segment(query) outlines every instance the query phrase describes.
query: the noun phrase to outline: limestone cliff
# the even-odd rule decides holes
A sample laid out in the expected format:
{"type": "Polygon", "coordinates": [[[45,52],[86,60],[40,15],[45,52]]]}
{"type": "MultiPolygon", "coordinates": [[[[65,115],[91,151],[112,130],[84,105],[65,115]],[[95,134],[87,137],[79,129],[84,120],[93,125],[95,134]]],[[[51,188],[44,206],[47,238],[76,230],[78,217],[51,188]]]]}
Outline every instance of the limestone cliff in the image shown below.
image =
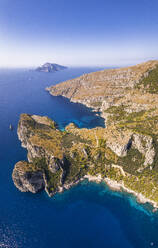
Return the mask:
{"type": "Polygon", "coordinates": [[[16,164],[12,175],[14,182],[14,183],[19,190],[23,192],[29,192],[36,193],[39,191],[44,189],[44,185],[45,185],[42,171],[37,169],[34,165],[25,161],[21,161],[16,164]]]}

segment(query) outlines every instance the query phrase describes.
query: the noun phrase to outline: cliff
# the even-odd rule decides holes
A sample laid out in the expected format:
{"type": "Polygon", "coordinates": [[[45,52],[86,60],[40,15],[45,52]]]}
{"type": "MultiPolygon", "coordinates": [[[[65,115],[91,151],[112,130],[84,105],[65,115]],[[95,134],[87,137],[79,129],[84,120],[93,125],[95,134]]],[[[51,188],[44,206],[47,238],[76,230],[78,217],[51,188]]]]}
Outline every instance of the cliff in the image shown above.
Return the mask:
{"type": "MultiPolygon", "coordinates": [[[[41,191],[43,188],[43,180],[45,189],[50,196],[54,194],[70,187],[74,184],[85,178],[98,178],[105,181],[111,185],[111,182],[117,183],[121,188],[127,189],[131,192],[150,202],[158,207],[158,101],[158,61],[151,61],[132,67],[98,72],[85,75],[78,78],[49,88],[50,93],[54,95],[61,95],[69,97],[72,101],[78,101],[100,110],[101,114],[106,120],[106,128],[99,127],[92,129],[79,129],[73,124],[68,125],[63,132],[58,129],[56,123],[47,117],[33,116],[25,114],[21,115],[18,127],[18,135],[23,147],[27,148],[28,152],[28,167],[32,169],[31,173],[40,172],[41,184],[41,191]]],[[[16,164],[13,174],[13,179],[16,186],[23,191],[31,190],[25,188],[26,180],[22,180],[25,173],[26,163],[22,161],[20,166],[16,164]]],[[[30,178],[32,184],[33,174],[30,178]]]]}
{"type": "Polygon", "coordinates": [[[130,67],[118,69],[114,69],[99,71],[83,75],[75,79],[64,82],[48,88],[47,89],[52,95],[57,96],[61,95],[68,98],[72,101],[82,103],[88,106],[96,109],[101,111],[103,115],[106,110],[113,106],[118,106],[125,105],[127,112],[131,112],[143,110],[147,108],[148,101],[151,101],[151,95],[158,92],[157,78],[158,70],[158,61],[148,61],[148,62],[140,64],[130,67]],[[153,78],[153,81],[150,81],[150,78],[153,78]]]}

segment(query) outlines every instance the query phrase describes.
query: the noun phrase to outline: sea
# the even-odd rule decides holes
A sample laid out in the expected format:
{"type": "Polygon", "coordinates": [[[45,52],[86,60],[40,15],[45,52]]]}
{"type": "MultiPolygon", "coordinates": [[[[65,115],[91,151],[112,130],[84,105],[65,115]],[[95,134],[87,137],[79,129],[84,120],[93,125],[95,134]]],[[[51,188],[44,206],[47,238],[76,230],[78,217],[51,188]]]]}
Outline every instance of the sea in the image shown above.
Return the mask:
{"type": "Polygon", "coordinates": [[[70,68],[66,70],[54,73],[47,73],[37,72],[28,68],[26,69],[0,69],[0,247],[13,248],[137,248],[158,247],[158,214],[153,212],[150,204],[138,204],[134,196],[126,193],[113,191],[104,183],[97,184],[93,182],[84,181],[78,185],[60,194],[56,194],[53,198],[49,198],[45,192],[37,193],[39,194],[21,193],[14,185],[12,179],[12,172],[15,162],[26,159],[27,151],[22,148],[17,136],[17,126],[20,114],[25,113],[48,116],[57,122],[60,129],[64,130],[65,126],[72,122],[81,127],[92,128],[98,126],[104,126],[104,121],[95,113],[86,107],[80,104],[72,103],[67,99],[62,97],[53,97],[44,89],[48,86],[54,85],[63,81],[77,77],[85,73],[99,70],[100,68],[70,68]],[[8,129],[10,124],[13,126],[13,130],[8,129]]]}

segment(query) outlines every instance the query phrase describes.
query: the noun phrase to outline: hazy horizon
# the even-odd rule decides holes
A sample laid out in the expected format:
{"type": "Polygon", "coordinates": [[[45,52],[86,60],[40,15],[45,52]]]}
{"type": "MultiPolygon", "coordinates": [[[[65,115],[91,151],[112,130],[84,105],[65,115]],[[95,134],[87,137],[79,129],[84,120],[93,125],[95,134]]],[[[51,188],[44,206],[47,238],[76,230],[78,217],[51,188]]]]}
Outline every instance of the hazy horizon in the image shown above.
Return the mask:
{"type": "MultiPolygon", "coordinates": [[[[79,65],[75,65],[61,64],[60,62],[57,64],[63,65],[68,67],[68,69],[73,68],[71,69],[80,68],[92,68],[105,69],[118,68],[134,66],[141,63],[146,62],[150,60],[158,60],[158,59],[152,59],[153,58],[149,59],[136,61],[132,63],[132,62],[125,64],[127,63],[112,64],[96,65],[87,65],[89,64],[83,65],[85,64],[79,65]]],[[[43,62],[43,63],[35,65],[7,65],[0,65],[0,69],[26,69],[33,70],[40,66],[42,66],[45,62],[43,62]]],[[[46,61],[46,62],[55,63],[56,63],[56,61],[54,62],[50,61],[46,61]]]]}
{"type": "Polygon", "coordinates": [[[95,66],[99,67],[114,66],[127,66],[158,58],[157,44],[158,44],[158,17],[157,13],[158,5],[157,0],[150,1],[146,0],[135,0],[131,1],[123,0],[113,0],[109,1],[105,0],[81,0],[78,2],[71,0],[64,1],[50,0],[34,0],[36,1],[29,0],[25,1],[17,0],[0,0],[0,50],[1,54],[0,59],[0,68],[35,67],[41,65],[46,62],[50,62],[73,67],[80,66],[95,66]]]}

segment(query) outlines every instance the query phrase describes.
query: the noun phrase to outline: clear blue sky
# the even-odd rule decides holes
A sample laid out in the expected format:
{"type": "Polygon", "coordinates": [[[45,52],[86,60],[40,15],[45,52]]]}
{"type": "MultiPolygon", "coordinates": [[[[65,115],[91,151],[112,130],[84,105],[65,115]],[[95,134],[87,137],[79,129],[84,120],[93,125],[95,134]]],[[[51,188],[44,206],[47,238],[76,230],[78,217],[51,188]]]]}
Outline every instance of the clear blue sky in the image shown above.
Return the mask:
{"type": "Polygon", "coordinates": [[[0,0],[0,66],[33,66],[41,64],[47,61],[54,62],[66,65],[118,65],[133,64],[145,60],[158,58],[158,0],[65,0],[0,0]]]}

